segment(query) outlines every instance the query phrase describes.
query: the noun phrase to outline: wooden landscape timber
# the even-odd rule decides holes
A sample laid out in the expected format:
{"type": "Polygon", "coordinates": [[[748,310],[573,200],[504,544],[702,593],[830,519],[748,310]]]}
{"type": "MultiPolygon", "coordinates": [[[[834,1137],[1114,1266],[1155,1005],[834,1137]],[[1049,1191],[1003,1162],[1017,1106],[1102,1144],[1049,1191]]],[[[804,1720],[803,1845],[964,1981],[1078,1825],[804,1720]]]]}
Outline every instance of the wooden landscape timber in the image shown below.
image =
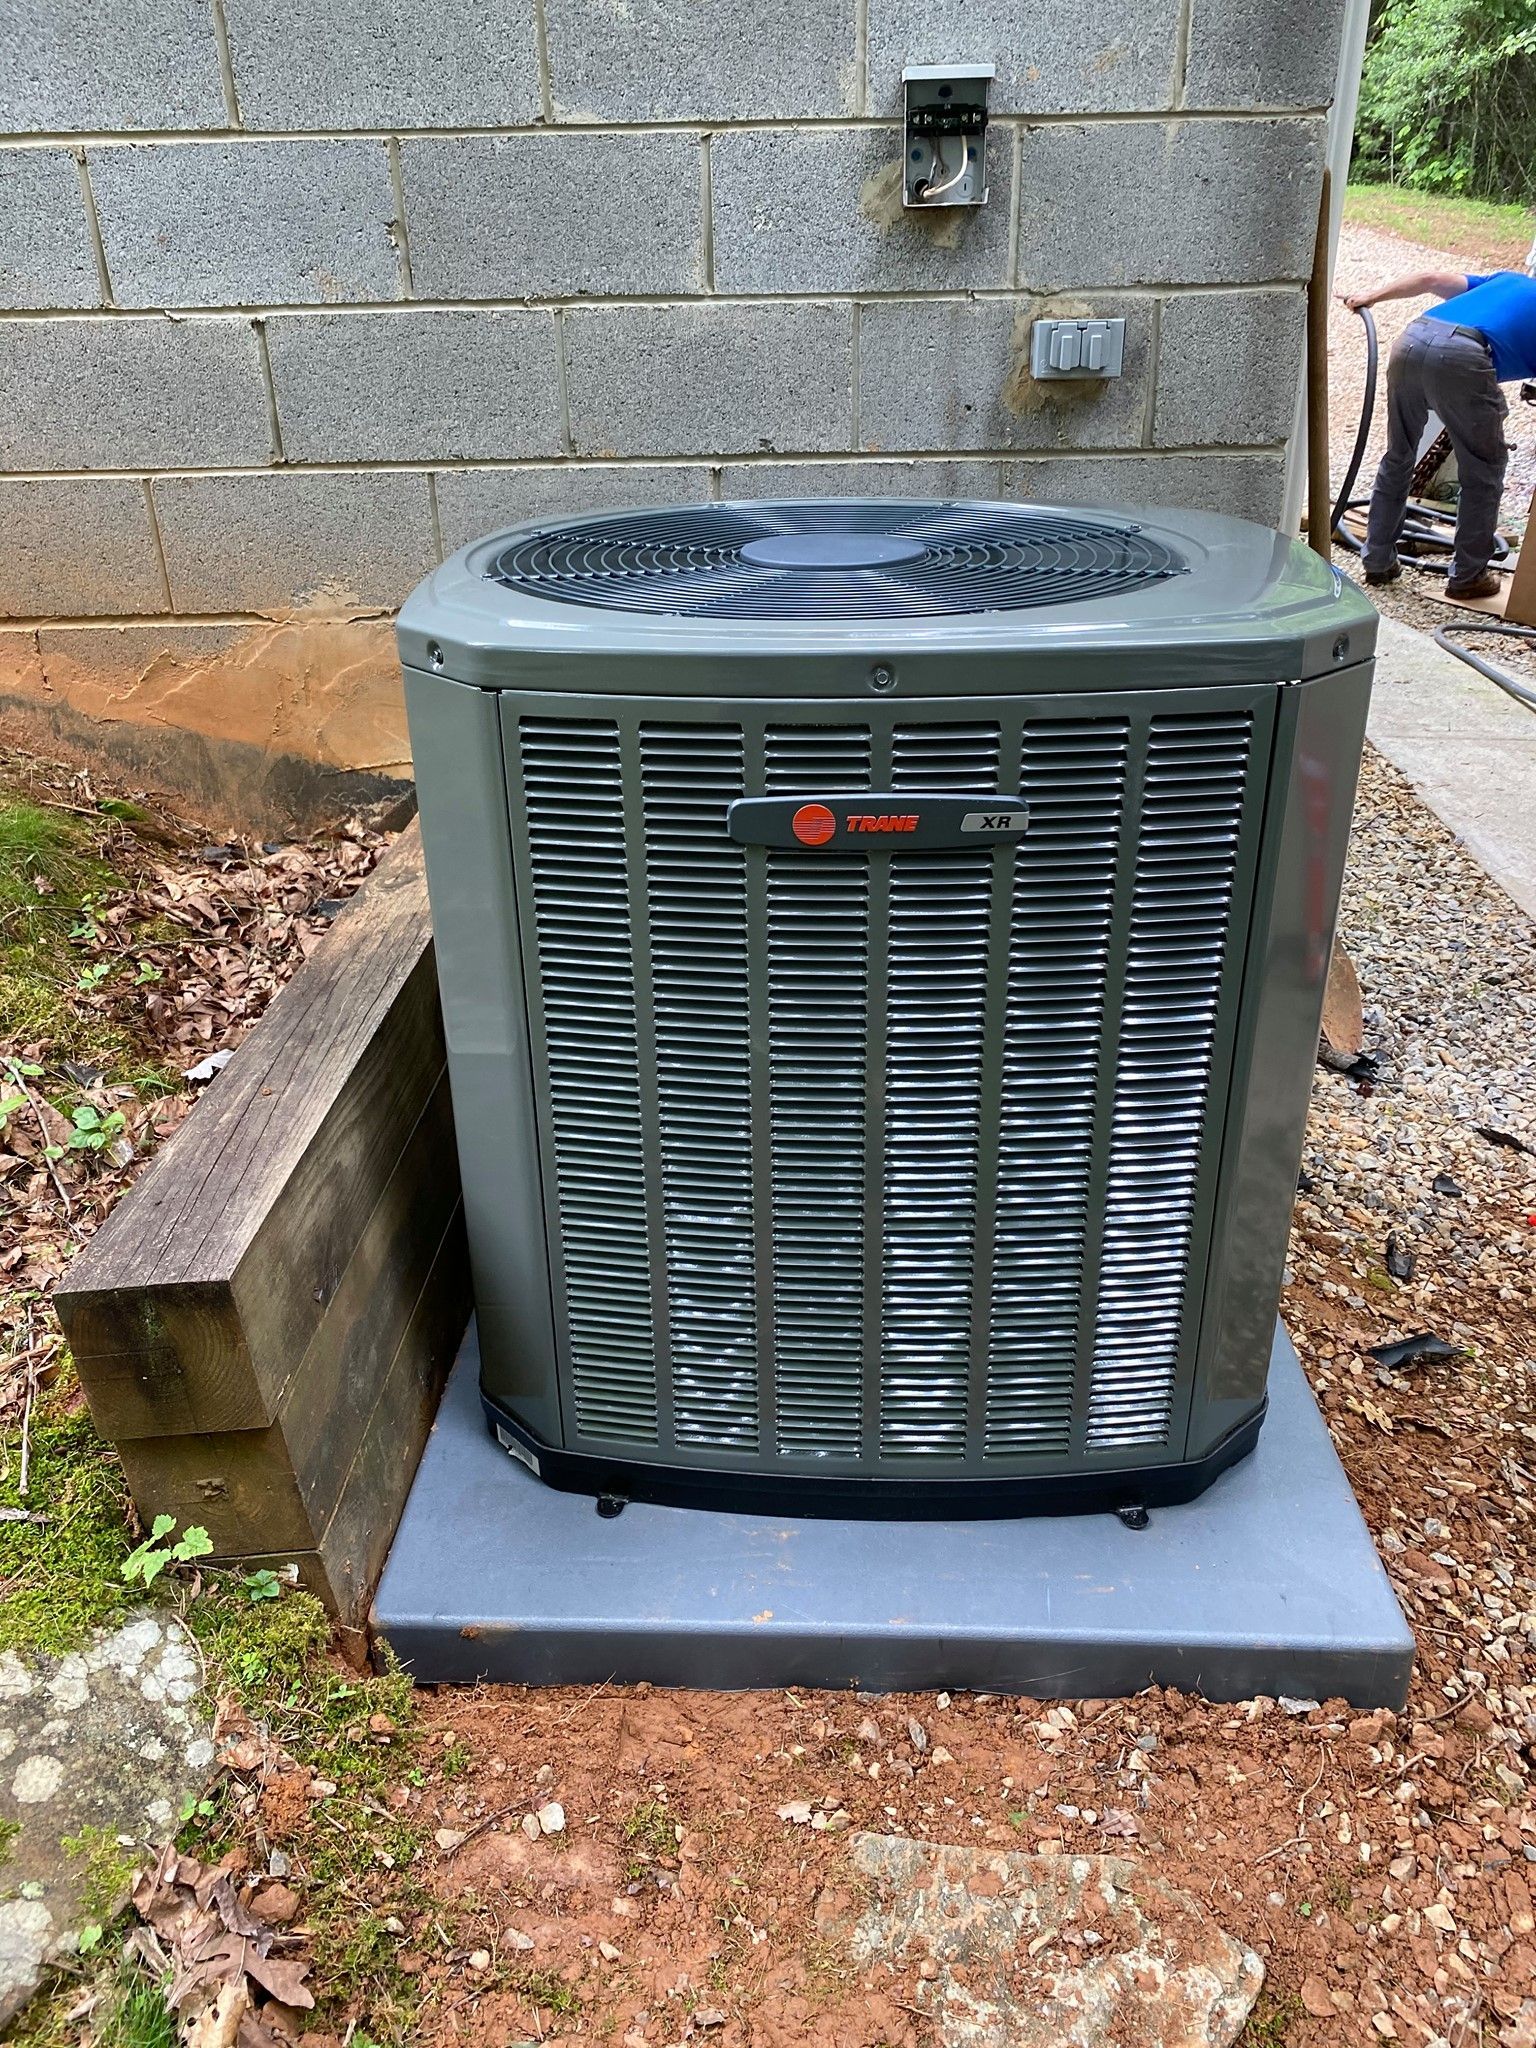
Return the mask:
{"type": "Polygon", "coordinates": [[[97,1427],[117,1445],[139,1513],[206,1527],[218,1561],[297,1561],[302,1579],[345,1622],[359,1617],[382,1563],[472,1303],[420,835],[412,823],[345,909],[313,957],[276,997],[228,1066],[71,1268],[57,1305],[97,1427]]]}

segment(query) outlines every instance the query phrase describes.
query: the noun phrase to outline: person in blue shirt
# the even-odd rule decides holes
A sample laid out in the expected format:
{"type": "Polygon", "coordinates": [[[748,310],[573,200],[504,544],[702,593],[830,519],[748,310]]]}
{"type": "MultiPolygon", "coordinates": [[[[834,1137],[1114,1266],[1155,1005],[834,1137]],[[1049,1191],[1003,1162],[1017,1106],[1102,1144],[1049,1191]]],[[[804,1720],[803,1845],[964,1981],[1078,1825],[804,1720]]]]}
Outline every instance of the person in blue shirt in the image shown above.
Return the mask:
{"type": "Polygon", "coordinates": [[[1411,478],[1429,412],[1442,421],[1456,455],[1459,483],[1455,549],[1446,588],[1450,597],[1496,596],[1501,580],[1490,568],[1508,452],[1503,435],[1507,406],[1500,384],[1536,376],[1536,278],[1508,270],[1480,276],[1425,271],[1399,277],[1373,291],[1339,294],[1352,311],[1386,300],[1432,294],[1442,302],[1415,318],[1393,346],[1388,369],[1388,441],[1371,496],[1363,560],[1366,582],[1385,585],[1402,574],[1395,547],[1404,519],[1411,478]]]}

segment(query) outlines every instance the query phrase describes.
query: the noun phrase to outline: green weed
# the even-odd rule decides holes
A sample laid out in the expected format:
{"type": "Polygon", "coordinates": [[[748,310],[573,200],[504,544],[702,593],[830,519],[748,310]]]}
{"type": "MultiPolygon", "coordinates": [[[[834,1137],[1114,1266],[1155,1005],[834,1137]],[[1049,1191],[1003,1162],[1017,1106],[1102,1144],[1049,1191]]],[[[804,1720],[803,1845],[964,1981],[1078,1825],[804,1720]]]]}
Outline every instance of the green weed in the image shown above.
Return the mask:
{"type": "Polygon", "coordinates": [[[1295,1994],[1277,1994],[1264,1987],[1239,2039],[1239,2048],[1285,2048],[1293,2024],[1302,2017],[1303,2009],[1295,1994]]]}

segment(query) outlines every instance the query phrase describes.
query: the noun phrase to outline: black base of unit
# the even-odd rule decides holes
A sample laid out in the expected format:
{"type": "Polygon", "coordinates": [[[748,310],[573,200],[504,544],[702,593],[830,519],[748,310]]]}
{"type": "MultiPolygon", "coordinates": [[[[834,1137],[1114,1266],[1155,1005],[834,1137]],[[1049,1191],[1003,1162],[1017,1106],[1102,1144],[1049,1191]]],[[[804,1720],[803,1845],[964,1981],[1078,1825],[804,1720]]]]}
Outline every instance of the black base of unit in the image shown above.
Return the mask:
{"type": "Polygon", "coordinates": [[[1036,1477],[920,1479],[828,1477],[656,1465],[570,1452],[544,1443],[482,1390],[481,1400],[490,1433],[554,1490],[593,1496],[600,1515],[615,1516],[629,1501],[731,1512],[816,1518],[902,1521],[992,1519],[1141,1510],[1178,1505],[1197,1498],[1221,1473],[1253,1451],[1267,1411],[1268,1401],[1201,1458],[1180,1463],[1036,1477]]]}

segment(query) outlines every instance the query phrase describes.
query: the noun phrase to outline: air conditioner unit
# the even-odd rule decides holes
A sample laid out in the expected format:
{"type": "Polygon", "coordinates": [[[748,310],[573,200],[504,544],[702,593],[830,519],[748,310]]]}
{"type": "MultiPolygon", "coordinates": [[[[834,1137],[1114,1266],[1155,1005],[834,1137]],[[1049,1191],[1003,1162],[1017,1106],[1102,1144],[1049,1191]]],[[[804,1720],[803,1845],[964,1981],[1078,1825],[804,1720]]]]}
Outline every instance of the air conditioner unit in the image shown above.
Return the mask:
{"type": "Polygon", "coordinates": [[[1196,512],[1098,513],[999,504],[836,500],[676,507],[527,526],[460,551],[417,590],[399,619],[477,1299],[484,1409],[504,1447],[555,1486],[601,1495],[799,1513],[965,1516],[1188,1499],[1256,1442],[1370,684],[1376,614],[1324,561],[1266,528],[1196,512]]]}

